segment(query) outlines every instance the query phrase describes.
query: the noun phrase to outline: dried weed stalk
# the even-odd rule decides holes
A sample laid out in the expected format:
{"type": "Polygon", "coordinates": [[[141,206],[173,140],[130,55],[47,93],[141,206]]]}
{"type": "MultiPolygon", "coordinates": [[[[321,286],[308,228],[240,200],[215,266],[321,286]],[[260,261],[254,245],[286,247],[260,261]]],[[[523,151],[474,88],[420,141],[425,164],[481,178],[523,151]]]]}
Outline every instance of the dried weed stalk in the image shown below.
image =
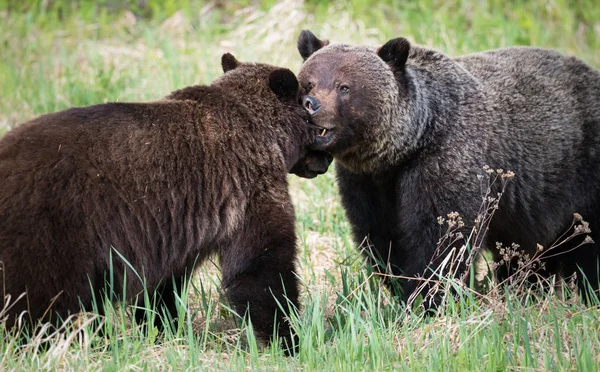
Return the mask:
{"type": "Polygon", "coordinates": [[[458,293],[470,293],[486,302],[503,301],[503,291],[507,290],[520,294],[527,294],[536,289],[556,290],[557,282],[561,285],[565,279],[569,288],[575,288],[574,278],[553,278],[541,274],[545,269],[544,260],[569,252],[593,241],[589,235],[591,231],[588,222],[583,220],[581,214],[575,213],[571,225],[550,247],[545,248],[538,244],[534,255],[527,253],[516,243],[506,247],[496,242],[496,249],[501,257],[498,262],[487,263],[484,252],[489,248],[485,246],[486,236],[492,219],[500,206],[500,201],[506,189],[515,176],[514,172],[494,169],[486,165],[478,178],[481,182],[482,190],[482,204],[471,228],[467,226],[458,212],[450,212],[446,217],[438,216],[438,223],[441,228],[441,235],[430,263],[429,271],[420,278],[392,275],[388,257],[375,258],[372,245],[367,237],[360,246],[372,260],[381,265],[373,265],[376,272],[387,280],[419,280],[416,290],[408,298],[406,307],[409,312],[419,303],[424,309],[437,308],[444,308],[448,301],[456,299],[458,293]],[[582,235],[585,236],[582,242],[571,248],[565,250],[563,245],[582,235]],[[504,269],[509,274],[500,280],[493,280],[500,269],[504,269]],[[477,276],[479,280],[474,280],[477,269],[484,272],[477,276]],[[382,273],[381,267],[385,267],[382,273]]]}

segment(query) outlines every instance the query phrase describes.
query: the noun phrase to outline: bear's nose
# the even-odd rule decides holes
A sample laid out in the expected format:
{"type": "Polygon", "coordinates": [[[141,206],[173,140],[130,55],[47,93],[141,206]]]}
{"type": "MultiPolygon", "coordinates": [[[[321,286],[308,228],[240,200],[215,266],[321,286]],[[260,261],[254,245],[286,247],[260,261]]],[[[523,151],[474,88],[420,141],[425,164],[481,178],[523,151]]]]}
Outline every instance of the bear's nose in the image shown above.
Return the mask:
{"type": "Polygon", "coordinates": [[[318,100],[314,97],[307,95],[303,97],[303,105],[311,116],[312,115],[314,114],[320,109],[320,105],[318,100]]]}

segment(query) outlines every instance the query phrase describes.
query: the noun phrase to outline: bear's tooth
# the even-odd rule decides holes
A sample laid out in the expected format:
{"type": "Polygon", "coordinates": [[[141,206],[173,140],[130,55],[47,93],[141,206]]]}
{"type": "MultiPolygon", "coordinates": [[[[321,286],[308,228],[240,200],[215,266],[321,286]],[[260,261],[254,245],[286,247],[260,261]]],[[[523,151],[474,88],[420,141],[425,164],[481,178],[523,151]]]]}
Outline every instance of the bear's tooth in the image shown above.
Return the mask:
{"type": "Polygon", "coordinates": [[[326,129],[324,128],[320,135],[320,136],[324,136],[326,132],[326,129]]]}

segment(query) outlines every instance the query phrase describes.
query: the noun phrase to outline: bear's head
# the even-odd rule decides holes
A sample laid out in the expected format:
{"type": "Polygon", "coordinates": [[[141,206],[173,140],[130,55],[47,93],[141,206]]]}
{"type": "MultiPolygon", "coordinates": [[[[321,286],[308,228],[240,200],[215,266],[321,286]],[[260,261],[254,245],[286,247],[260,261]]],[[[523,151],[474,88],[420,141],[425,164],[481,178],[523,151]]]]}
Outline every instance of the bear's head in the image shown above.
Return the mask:
{"type": "Polygon", "coordinates": [[[226,89],[228,95],[235,97],[236,101],[241,102],[257,115],[263,115],[259,121],[265,125],[264,131],[265,135],[273,136],[284,150],[286,165],[289,172],[305,178],[312,178],[326,172],[332,160],[331,156],[325,152],[309,150],[308,146],[314,142],[318,133],[317,127],[312,124],[311,117],[300,103],[300,85],[294,73],[288,69],[259,63],[240,63],[231,53],[227,53],[222,56],[222,66],[224,74],[212,84],[226,89]]]}
{"type": "Polygon", "coordinates": [[[322,41],[309,31],[303,30],[298,39],[298,49],[304,61],[298,77],[303,90],[302,104],[311,115],[313,123],[319,127],[319,135],[314,145],[314,149],[331,153],[343,166],[358,173],[373,172],[395,161],[395,153],[403,150],[397,147],[403,141],[412,139],[410,125],[399,125],[398,118],[408,118],[409,112],[408,81],[405,77],[405,67],[411,46],[406,39],[400,38],[391,40],[379,48],[367,46],[342,44],[331,44],[327,41],[322,41]]]}

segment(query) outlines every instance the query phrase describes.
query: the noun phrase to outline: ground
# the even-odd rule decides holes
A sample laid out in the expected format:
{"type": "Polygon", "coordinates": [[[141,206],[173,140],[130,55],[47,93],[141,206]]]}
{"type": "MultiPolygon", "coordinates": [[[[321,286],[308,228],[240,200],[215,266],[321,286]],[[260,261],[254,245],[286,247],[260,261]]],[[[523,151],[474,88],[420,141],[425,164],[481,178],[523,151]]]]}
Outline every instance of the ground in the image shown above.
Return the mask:
{"type": "MultiPolygon", "coordinates": [[[[159,98],[178,88],[199,83],[206,84],[220,75],[220,56],[229,51],[242,61],[254,60],[288,67],[297,72],[302,62],[294,44],[301,29],[309,29],[333,41],[377,44],[398,36],[407,37],[411,42],[431,46],[453,55],[512,45],[532,45],[555,48],[600,68],[600,9],[593,0],[573,2],[560,0],[510,1],[377,1],[354,0],[331,5],[326,1],[246,1],[234,6],[225,2],[123,2],[108,0],[100,7],[93,1],[81,1],[76,9],[69,1],[9,2],[0,3],[0,134],[38,114],[107,101],[145,101],[159,98]]],[[[39,349],[42,340],[34,339],[21,348],[13,337],[0,337],[0,370],[65,369],[192,369],[415,370],[600,370],[600,312],[597,307],[587,307],[573,298],[548,295],[533,303],[515,291],[505,295],[493,292],[477,297],[467,289],[437,317],[426,318],[401,308],[369,273],[351,238],[331,172],[310,181],[289,176],[296,212],[300,250],[298,265],[303,284],[301,317],[293,320],[299,327],[301,340],[299,357],[286,359],[277,347],[264,349],[249,337],[219,297],[219,269],[209,263],[201,269],[191,289],[188,310],[194,321],[181,323],[181,328],[158,342],[130,328],[126,314],[119,308],[109,320],[112,337],[102,338],[84,332],[89,337],[79,341],[77,332],[55,334],[46,353],[39,349]]]]}

